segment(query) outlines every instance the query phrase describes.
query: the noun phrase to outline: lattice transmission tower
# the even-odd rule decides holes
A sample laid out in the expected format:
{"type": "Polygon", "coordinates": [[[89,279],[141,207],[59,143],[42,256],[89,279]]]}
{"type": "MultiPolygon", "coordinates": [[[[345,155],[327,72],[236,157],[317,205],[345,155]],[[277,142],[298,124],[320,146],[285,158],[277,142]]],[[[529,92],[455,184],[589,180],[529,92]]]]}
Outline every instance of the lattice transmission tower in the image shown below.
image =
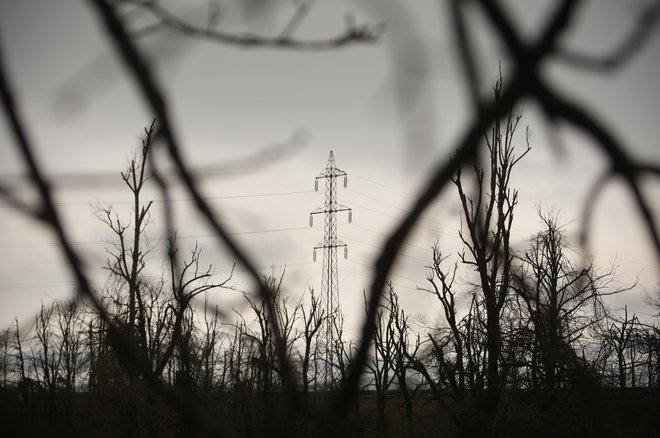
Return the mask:
{"type": "Polygon", "coordinates": [[[319,339],[321,348],[324,383],[328,387],[335,384],[337,373],[335,367],[337,363],[335,346],[338,340],[335,325],[336,319],[340,314],[337,261],[337,248],[344,247],[344,259],[348,254],[348,246],[337,238],[337,213],[348,211],[349,224],[352,220],[352,209],[337,203],[337,179],[343,177],[343,186],[347,187],[347,174],[336,167],[334,155],[331,150],[325,169],[315,178],[315,190],[319,190],[319,180],[325,180],[325,203],[310,213],[310,226],[313,226],[314,215],[324,214],[324,239],[314,247],[313,258],[316,262],[316,250],[323,250],[323,260],[321,290],[321,308],[325,313],[326,321],[319,334],[319,339]]]}

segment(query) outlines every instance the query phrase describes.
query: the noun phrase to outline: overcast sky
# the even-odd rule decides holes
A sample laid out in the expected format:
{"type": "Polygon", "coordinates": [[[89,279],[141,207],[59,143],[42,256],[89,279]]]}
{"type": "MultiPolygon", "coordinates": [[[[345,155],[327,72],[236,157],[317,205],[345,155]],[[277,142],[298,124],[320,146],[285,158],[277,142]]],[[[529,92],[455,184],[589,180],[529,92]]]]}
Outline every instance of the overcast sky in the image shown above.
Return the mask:
{"type": "MultiPolygon", "coordinates": [[[[312,247],[323,239],[321,218],[309,229],[309,212],[324,202],[323,192],[314,192],[314,179],[325,165],[330,150],[334,150],[337,166],[349,174],[348,188],[339,188],[339,201],[353,209],[353,224],[340,215],[339,237],[350,246],[348,260],[339,259],[340,295],[351,329],[361,309],[362,292],[372,279],[370,266],[390,229],[398,222],[434,163],[447,158],[469,118],[465,89],[444,2],[319,1],[297,33],[301,39],[330,37],[343,32],[346,13],[353,14],[358,23],[383,23],[386,30],[378,43],[317,52],[238,48],[189,39],[164,30],[142,40],[142,47],[156,66],[189,161],[202,175],[204,192],[227,225],[265,271],[286,264],[286,292],[298,297],[308,284],[320,290],[321,257],[313,264],[312,247]],[[247,162],[265,150],[282,152],[247,162]]],[[[0,46],[40,159],[57,187],[57,201],[95,284],[101,288],[107,276],[102,269],[111,232],[93,216],[93,205],[113,205],[126,216],[129,196],[118,177],[152,116],[116,57],[87,2],[71,0],[0,0],[0,46]]],[[[546,125],[533,105],[517,108],[523,115],[520,132],[530,126],[532,151],[515,170],[512,183],[521,193],[514,224],[514,246],[524,251],[526,238],[539,229],[536,207],[560,209],[570,237],[575,238],[586,194],[606,163],[598,150],[580,133],[562,128],[554,143],[546,125]]],[[[638,156],[656,163],[660,160],[660,86],[660,32],[655,32],[646,48],[619,72],[600,76],[579,72],[562,65],[547,65],[547,76],[568,94],[586,103],[638,156]]],[[[15,317],[30,319],[42,302],[70,295],[74,288],[51,234],[10,207],[0,203],[0,326],[5,326],[15,317]]],[[[641,303],[642,290],[652,288],[660,279],[657,263],[625,190],[616,182],[609,184],[596,206],[591,237],[593,254],[603,267],[617,261],[619,286],[641,279],[636,291],[614,298],[612,308],[627,304],[635,313],[651,312],[641,303]]],[[[453,258],[460,249],[458,234],[459,217],[456,192],[449,187],[424,217],[405,249],[391,279],[409,313],[426,313],[432,321],[440,307],[429,297],[414,289],[423,283],[434,240],[453,258]]],[[[606,54],[633,25],[642,1],[601,0],[588,3],[564,42],[572,48],[606,54]]],[[[182,246],[187,248],[197,240],[203,248],[203,261],[222,274],[232,266],[182,193],[177,193],[175,204],[182,246]]],[[[237,2],[225,1],[221,10],[220,29],[277,34],[290,12],[290,2],[279,2],[263,13],[247,10],[237,2]]],[[[470,26],[479,54],[483,93],[488,93],[497,76],[499,62],[507,73],[506,55],[480,18],[473,14],[470,26]]],[[[519,1],[507,3],[517,23],[532,39],[554,2],[519,1]]],[[[4,121],[0,125],[0,175],[3,183],[21,187],[25,181],[4,121]]],[[[207,2],[199,1],[196,6],[173,7],[186,21],[204,23],[207,2]]],[[[157,238],[163,219],[155,209],[150,235],[157,238]]],[[[649,181],[648,196],[660,205],[659,184],[649,181]]],[[[240,305],[234,293],[216,294],[228,306],[240,305]]],[[[247,289],[250,284],[237,272],[234,284],[247,289]]],[[[152,255],[152,273],[160,270],[160,255],[152,255]]],[[[470,278],[469,267],[460,267],[463,277],[470,278]]]]}

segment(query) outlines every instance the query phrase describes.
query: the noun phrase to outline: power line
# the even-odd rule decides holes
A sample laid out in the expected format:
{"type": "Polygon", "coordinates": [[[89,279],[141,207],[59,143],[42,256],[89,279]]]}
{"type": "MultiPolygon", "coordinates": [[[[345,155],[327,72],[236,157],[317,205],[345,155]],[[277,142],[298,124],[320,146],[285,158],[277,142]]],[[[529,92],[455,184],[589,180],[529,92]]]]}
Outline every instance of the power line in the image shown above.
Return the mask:
{"type": "MultiPolygon", "coordinates": [[[[268,193],[244,194],[239,195],[213,196],[203,197],[201,198],[208,201],[219,200],[252,198],[278,196],[297,195],[302,194],[315,193],[309,189],[305,191],[276,192],[268,193]]],[[[177,199],[157,199],[150,201],[155,204],[166,203],[189,202],[194,202],[195,198],[181,198],[177,199]]],[[[92,202],[54,202],[53,205],[60,207],[77,206],[89,206],[92,202]]],[[[96,202],[99,203],[113,205],[128,205],[133,204],[133,201],[106,201],[104,202],[96,202]]],[[[19,207],[13,205],[1,204],[0,208],[10,209],[19,207]]],[[[32,207],[40,207],[36,202],[31,204],[23,204],[32,207]]]]}
{"type": "MultiPolygon", "coordinates": [[[[405,213],[407,213],[409,210],[378,199],[374,197],[349,188],[348,191],[354,193],[358,195],[395,209],[405,213]]],[[[447,228],[446,226],[435,220],[424,216],[419,216],[420,219],[436,226],[443,228],[447,228]]]]}
{"type": "MultiPolygon", "coordinates": [[[[624,258],[601,252],[590,251],[590,255],[599,255],[608,257],[612,259],[623,261],[634,264],[651,268],[655,270],[660,270],[660,266],[650,264],[642,262],[624,258]]],[[[352,174],[352,176],[370,183],[401,194],[411,199],[416,200],[416,196],[412,194],[392,187],[374,180],[363,177],[358,175],[352,174]]],[[[406,212],[406,210],[370,196],[361,193],[351,189],[349,190],[359,195],[367,197],[375,201],[385,205],[388,205],[401,211],[406,212]]],[[[364,207],[360,207],[399,221],[403,220],[403,218],[390,215],[371,209],[364,207]]],[[[439,204],[442,208],[450,210],[456,213],[460,213],[462,212],[459,208],[451,207],[445,205],[439,204]]],[[[438,231],[423,225],[418,225],[419,226],[436,232],[438,231]]],[[[573,249],[577,255],[582,256],[581,252],[574,248],[573,249]]],[[[431,222],[435,222],[432,220],[421,216],[420,218],[431,222]]],[[[514,226],[513,228],[519,231],[521,231],[518,226],[514,226]]],[[[450,237],[460,240],[457,236],[450,235],[450,237]]],[[[444,227],[443,225],[439,224],[440,226],[444,227]]]]}
{"type": "MultiPolygon", "coordinates": [[[[416,284],[420,282],[417,280],[404,276],[390,272],[389,275],[391,277],[395,277],[409,281],[416,284]]],[[[369,266],[369,265],[351,260],[349,260],[349,263],[355,264],[366,268],[372,271],[373,267],[374,266],[369,266]]]]}
{"type": "MultiPolygon", "coordinates": [[[[357,175],[352,175],[359,179],[382,187],[387,189],[401,194],[409,198],[415,202],[418,198],[417,196],[408,192],[400,190],[379,182],[357,175]]],[[[443,208],[451,211],[455,213],[461,213],[461,209],[454,207],[447,206],[443,204],[435,203],[443,208]]]]}
{"type": "MultiPolygon", "coordinates": [[[[358,204],[353,202],[348,201],[344,201],[344,202],[357,208],[370,211],[385,217],[387,217],[401,222],[404,218],[397,216],[392,215],[387,213],[367,207],[358,204]]],[[[440,234],[438,230],[422,224],[419,224],[416,226],[427,229],[437,234],[440,234]]]]}
{"type": "MultiPolygon", "coordinates": [[[[360,244],[369,246],[379,250],[384,250],[384,247],[377,245],[361,241],[356,239],[345,237],[343,239],[355,242],[360,244]]],[[[426,260],[407,254],[403,252],[400,252],[400,255],[423,263],[428,263],[428,260],[426,260]]]]}
{"type": "MultiPolygon", "coordinates": [[[[79,179],[87,181],[95,179],[102,180],[110,179],[119,184],[123,184],[117,172],[101,171],[97,172],[76,172],[46,173],[46,178],[52,180],[74,180],[79,179]]],[[[285,173],[308,172],[318,171],[318,168],[308,168],[304,169],[261,170],[232,171],[222,170],[218,171],[208,170],[202,170],[189,172],[193,176],[213,176],[236,175],[262,174],[285,173]]],[[[10,173],[0,173],[0,179],[21,179],[30,180],[31,176],[26,174],[10,173]]],[[[178,172],[169,171],[167,172],[159,172],[159,175],[167,177],[178,176],[178,172]]]]}
{"type": "MultiPolygon", "coordinates": [[[[0,283],[0,290],[17,289],[26,289],[44,287],[52,288],[55,287],[74,287],[78,283],[74,280],[62,280],[58,281],[52,280],[53,281],[33,282],[0,283]]],[[[257,270],[264,271],[276,267],[302,266],[309,265],[313,265],[315,262],[304,261],[306,262],[300,262],[282,263],[256,267],[257,270]]],[[[104,285],[108,280],[108,278],[94,278],[89,279],[90,283],[97,285],[104,285]]],[[[220,271],[216,270],[212,270],[209,274],[216,275],[227,275],[232,272],[231,270],[224,270],[220,271]]],[[[162,274],[152,274],[150,275],[142,275],[141,278],[154,279],[162,278],[162,274]]],[[[241,273],[248,272],[246,269],[240,268],[234,268],[233,273],[241,273]]]]}
{"type": "MultiPolygon", "coordinates": [[[[58,242],[19,242],[15,243],[0,244],[0,249],[32,248],[47,247],[60,247],[63,245],[58,242]]],[[[231,232],[227,234],[234,236],[243,235],[265,234],[267,233],[303,230],[309,230],[309,227],[291,227],[287,228],[284,228],[257,230],[237,232],[231,232]]],[[[77,246],[88,246],[106,244],[112,244],[112,241],[96,240],[92,241],[71,241],[70,244],[77,246]]],[[[219,237],[215,234],[201,234],[199,235],[177,236],[177,240],[197,239],[206,238],[214,238],[219,237]]],[[[147,239],[156,239],[151,236],[147,236],[147,239]]]]}
{"type": "MultiPolygon", "coordinates": [[[[390,237],[388,234],[373,230],[362,226],[357,224],[353,224],[354,226],[362,229],[369,232],[388,238],[390,237]]],[[[418,245],[413,244],[409,242],[403,242],[404,245],[420,250],[427,252],[430,248],[431,249],[430,247],[426,248],[418,245]]]]}
{"type": "MultiPolygon", "coordinates": [[[[394,216],[384,212],[366,207],[360,205],[349,201],[344,201],[348,204],[355,206],[356,209],[362,209],[370,211],[380,215],[386,217],[399,221],[403,221],[403,218],[398,216],[394,216]]],[[[432,232],[437,235],[441,235],[459,241],[459,243],[463,243],[460,238],[454,234],[442,233],[438,230],[422,224],[417,224],[417,227],[426,229],[432,232]]],[[[368,230],[375,233],[380,234],[386,237],[389,237],[389,235],[371,230],[368,230]]]]}
{"type": "MultiPolygon", "coordinates": [[[[300,191],[244,194],[203,197],[207,200],[220,200],[297,195],[314,193],[310,190],[300,191]]],[[[58,247],[62,245],[55,242],[22,242],[0,244],[0,249],[32,248],[47,247],[58,247]]],[[[620,261],[646,267],[657,270],[658,266],[629,259],[622,258],[601,252],[591,252],[591,254],[613,258],[620,261]]],[[[412,194],[358,175],[353,175],[360,179],[379,186],[391,191],[399,193],[412,199],[416,199],[412,194]]],[[[229,234],[236,235],[243,235],[256,234],[280,231],[290,231],[308,229],[305,227],[294,227],[281,229],[249,231],[229,234]]],[[[352,189],[347,189],[358,195],[403,212],[408,210],[352,189]]],[[[246,174],[298,172],[309,172],[317,169],[290,169],[288,170],[256,171],[237,172],[246,174]]],[[[401,222],[402,217],[390,214],[353,203],[347,202],[358,207],[401,222]]],[[[93,178],[100,175],[102,177],[111,175],[97,174],[72,174],[54,174],[55,177],[67,178],[84,177],[93,178]]],[[[111,243],[103,240],[94,240],[92,241],[75,241],[70,243],[79,246],[98,245],[111,243]]],[[[159,203],[170,202],[174,203],[181,202],[193,202],[192,197],[166,200],[156,200],[152,202],[159,203]]],[[[89,206],[90,202],[61,202],[54,205],[59,206],[75,206],[82,205],[89,206]]],[[[211,234],[193,236],[179,236],[178,239],[210,238],[215,236],[211,234]]],[[[390,235],[355,224],[356,227],[387,237],[390,235]]],[[[0,174],[0,178],[14,177],[19,178],[27,177],[22,175],[0,174]]],[[[445,226],[431,219],[423,217],[421,219],[445,228],[445,226]]],[[[131,201],[114,201],[112,205],[131,204],[131,201]]],[[[420,224],[419,226],[439,234],[439,230],[420,224]]],[[[455,234],[445,233],[444,237],[448,236],[453,239],[460,240],[455,234]]],[[[420,249],[428,250],[417,245],[405,242],[406,245],[420,249]]],[[[0,208],[16,208],[6,204],[0,206],[0,208]]],[[[575,252],[580,255],[579,251],[574,248],[575,252]]],[[[30,204],[36,207],[38,204],[30,204]]]]}
{"type": "MultiPolygon", "coordinates": [[[[375,277],[374,275],[370,275],[354,271],[351,270],[344,267],[340,267],[339,270],[350,273],[354,275],[360,276],[369,280],[372,281],[375,277]]],[[[391,282],[392,285],[397,287],[398,288],[403,288],[417,291],[416,287],[409,286],[403,285],[399,283],[391,282]]]]}
{"type": "MultiPolygon", "coordinates": [[[[405,257],[406,257],[420,261],[424,263],[430,263],[431,259],[423,259],[401,252],[400,254],[405,257]]],[[[445,260],[453,261],[454,263],[458,262],[460,266],[462,262],[460,259],[452,255],[446,255],[442,257],[444,261],[445,260]]],[[[354,239],[346,238],[348,240],[353,240],[359,243],[371,246],[375,248],[380,250],[384,250],[384,247],[376,245],[358,241],[354,239]]],[[[432,248],[424,248],[417,245],[411,244],[407,242],[404,242],[404,245],[410,246],[414,248],[422,250],[427,251],[432,248]]],[[[388,237],[386,234],[377,232],[361,226],[354,224],[356,226],[371,232],[382,235],[388,237]]],[[[459,272],[470,275],[471,271],[467,271],[463,269],[458,269],[458,273],[459,272]]]]}

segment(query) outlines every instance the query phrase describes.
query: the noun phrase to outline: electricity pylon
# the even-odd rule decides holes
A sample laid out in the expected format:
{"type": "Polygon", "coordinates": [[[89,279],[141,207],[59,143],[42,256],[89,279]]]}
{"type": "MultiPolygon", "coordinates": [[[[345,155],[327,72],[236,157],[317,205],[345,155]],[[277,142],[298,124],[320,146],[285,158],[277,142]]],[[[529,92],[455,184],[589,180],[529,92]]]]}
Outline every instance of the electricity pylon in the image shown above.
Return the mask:
{"type": "Polygon", "coordinates": [[[310,213],[310,226],[313,226],[313,217],[317,214],[325,214],[324,231],[324,240],[320,242],[314,247],[313,258],[316,262],[316,251],[322,249],[323,253],[322,281],[321,286],[321,308],[324,312],[326,319],[324,326],[319,334],[319,340],[321,345],[322,359],[324,374],[324,384],[328,387],[334,386],[336,373],[335,347],[338,340],[334,323],[340,315],[337,262],[337,248],[344,247],[344,259],[348,254],[348,246],[337,238],[337,213],[347,211],[349,224],[352,219],[352,209],[337,203],[337,178],[344,176],[344,187],[347,187],[347,174],[336,167],[333,153],[331,150],[325,169],[315,178],[315,188],[318,192],[319,180],[325,179],[325,203],[310,213]]]}

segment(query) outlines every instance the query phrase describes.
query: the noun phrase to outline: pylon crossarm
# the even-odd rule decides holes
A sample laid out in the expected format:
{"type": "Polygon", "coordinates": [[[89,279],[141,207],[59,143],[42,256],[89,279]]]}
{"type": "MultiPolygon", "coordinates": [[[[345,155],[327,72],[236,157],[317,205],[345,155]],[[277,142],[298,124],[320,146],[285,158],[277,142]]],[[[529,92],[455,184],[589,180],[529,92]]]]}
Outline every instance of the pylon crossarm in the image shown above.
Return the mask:
{"type": "Polygon", "coordinates": [[[328,208],[325,206],[320,206],[322,207],[319,207],[315,210],[309,213],[311,214],[334,213],[336,213],[346,211],[351,211],[352,209],[347,207],[341,206],[332,206],[328,208]]]}
{"type": "Polygon", "coordinates": [[[311,212],[311,214],[315,214],[326,213],[328,212],[327,208],[329,208],[324,204],[323,204],[311,212]]]}
{"type": "Polygon", "coordinates": [[[340,169],[336,168],[327,168],[320,172],[316,179],[320,179],[329,178],[334,178],[342,176],[347,176],[346,172],[340,169]]]}
{"type": "Polygon", "coordinates": [[[340,241],[335,241],[337,242],[321,242],[316,246],[315,246],[313,250],[334,248],[347,247],[347,243],[346,245],[345,243],[340,241]]]}

